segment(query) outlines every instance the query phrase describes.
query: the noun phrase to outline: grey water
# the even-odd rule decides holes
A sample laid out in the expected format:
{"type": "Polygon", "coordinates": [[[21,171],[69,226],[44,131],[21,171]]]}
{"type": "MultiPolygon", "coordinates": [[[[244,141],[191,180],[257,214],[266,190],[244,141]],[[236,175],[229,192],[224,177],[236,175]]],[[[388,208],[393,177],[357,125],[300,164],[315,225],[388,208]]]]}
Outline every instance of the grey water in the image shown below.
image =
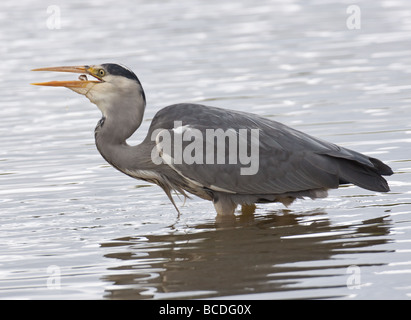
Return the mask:
{"type": "Polygon", "coordinates": [[[0,204],[0,299],[7,299],[337,299],[411,299],[411,4],[408,0],[356,1],[360,14],[355,20],[347,10],[352,1],[312,0],[286,0],[130,1],[13,1],[7,0],[0,3],[0,204]],[[105,62],[123,63],[136,72],[145,90],[148,102],[144,123],[128,142],[135,145],[142,140],[155,113],[163,107],[177,102],[191,102],[255,113],[279,121],[310,134],[380,159],[392,167],[396,174],[387,178],[391,187],[390,193],[375,193],[351,185],[332,191],[327,199],[299,200],[287,209],[280,204],[259,205],[254,216],[244,216],[237,212],[235,221],[219,223],[211,203],[195,198],[185,201],[174,197],[181,212],[180,217],[159,187],[127,177],[106,164],[95,148],[93,129],[102,114],[87,99],[66,89],[29,86],[31,82],[65,79],[75,79],[76,75],[29,72],[34,68],[50,66],[96,64],[105,62]]]}

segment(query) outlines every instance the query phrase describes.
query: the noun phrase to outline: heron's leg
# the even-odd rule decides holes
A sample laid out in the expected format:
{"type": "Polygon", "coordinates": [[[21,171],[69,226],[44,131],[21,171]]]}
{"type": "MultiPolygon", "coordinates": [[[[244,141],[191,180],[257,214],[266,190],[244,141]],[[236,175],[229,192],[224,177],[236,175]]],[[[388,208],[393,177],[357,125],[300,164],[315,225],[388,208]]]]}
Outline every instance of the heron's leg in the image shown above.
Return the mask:
{"type": "Polygon", "coordinates": [[[237,204],[235,203],[230,199],[226,196],[218,196],[213,199],[213,203],[218,216],[225,216],[234,215],[234,212],[237,206],[237,204]]]}
{"type": "Polygon", "coordinates": [[[245,215],[250,215],[254,214],[256,207],[256,205],[254,204],[242,204],[241,209],[242,214],[245,215]]]}

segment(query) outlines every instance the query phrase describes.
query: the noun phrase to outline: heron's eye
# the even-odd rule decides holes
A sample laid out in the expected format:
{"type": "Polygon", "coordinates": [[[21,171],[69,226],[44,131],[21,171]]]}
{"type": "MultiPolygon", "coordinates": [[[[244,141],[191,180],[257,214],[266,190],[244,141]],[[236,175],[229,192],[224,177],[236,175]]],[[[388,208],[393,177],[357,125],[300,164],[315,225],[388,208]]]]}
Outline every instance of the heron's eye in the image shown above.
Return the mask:
{"type": "Polygon", "coordinates": [[[106,73],[104,69],[99,69],[98,71],[98,75],[101,77],[105,76],[106,73]]]}

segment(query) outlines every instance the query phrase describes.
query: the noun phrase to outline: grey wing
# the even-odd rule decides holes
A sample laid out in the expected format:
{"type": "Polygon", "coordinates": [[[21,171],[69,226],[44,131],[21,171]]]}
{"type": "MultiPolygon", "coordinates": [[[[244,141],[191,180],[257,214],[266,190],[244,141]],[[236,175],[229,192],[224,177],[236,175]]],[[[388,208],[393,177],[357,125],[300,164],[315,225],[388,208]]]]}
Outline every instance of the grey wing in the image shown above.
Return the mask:
{"type": "MultiPolygon", "coordinates": [[[[251,114],[197,105],[183,104],[169,107],[175,123],[170,129],[170,120],[162,121],[170,135],[172,147],[166,150],[157,142],[157,146],[165,163],[172,167],[178,174],[199,186],[216,191],[237,194],[283,194],[318,189],[338,188],[339,184],[350,182],[371,190],[388,191],[388,185],[380,174],[392,174],[391,169],[378,160],[315,138],[274,121],[251,114]],[[207,135],[219,133],[224,136],[224,141],[219,144],[217,138],[211,139],[207,135]],[[181,154],[174,153],[176,144],[181,147],[181,154]],[[213,157],[209,156],[213,149],[213,157]],[[236,144],[235,149],[231,144],[236,144]]],[[[161,113],[157,124],[161,123],[161,113]]]]}

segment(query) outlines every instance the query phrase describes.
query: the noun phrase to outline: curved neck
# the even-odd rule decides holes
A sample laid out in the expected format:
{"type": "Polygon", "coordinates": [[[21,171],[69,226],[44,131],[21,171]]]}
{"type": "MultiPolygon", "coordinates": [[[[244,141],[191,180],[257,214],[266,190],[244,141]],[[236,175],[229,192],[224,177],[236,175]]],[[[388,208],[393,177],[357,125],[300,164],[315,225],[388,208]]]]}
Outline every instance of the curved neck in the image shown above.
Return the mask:
{"type": "Polygon", "coordinates": [[[126,141],[140,126],[143,119],[145,108],[145,104],[140,102],[137,106],[131,107],[124,105],[114,106],[107,109],[103,111],[103,117],[104,121],[100,127],[96,127],[95,131],[102,135],[104,135],[106,139],[112,140],[115,143],[122,143],[126,141]]]}
{"type": "Polygon", "coordinates": [[[95,130],[95,142],[98,150],[105,160],[117,168],[126,168],[128,160],[132,156],[129,149],[131,148],[125,141],[137,130],[141,123],[141,119],[133,121],[128,119],[125,122],[119,119],[108,116],[103,116],[98,123],[95,130]]]}
{"type": "Polygon", "coordinates": [[[105,141],[117,144],[124,143],[138,128],[142,121],[145,109],[146,103],[144,91],[138,81],[131,81],[121,78],[115,80],[118,82],[104,82],[97,87],[97,89],[89,90],[86,95],[88,99],[98,107],[102,113],[104,121],[100,121],[95,131],[97,135],[104,136],[105,141]]]}
{"type": "Polygon", "coordinates": [[[98,123],[95,130],[95,140],[97,148],[100,153],[106,161],[119,170],[126,173],[131,170],[149,170],[154,169],[156,165],[152,163],[151,156],[152,148],[155,147],[154,142],[146,141],[147,139],[139,145],[133,146],[128,145],[126,141],[141,125],[143,114],[141,113],[136,115],[123,118],[113,115],[103,116],[98,123]]]}

